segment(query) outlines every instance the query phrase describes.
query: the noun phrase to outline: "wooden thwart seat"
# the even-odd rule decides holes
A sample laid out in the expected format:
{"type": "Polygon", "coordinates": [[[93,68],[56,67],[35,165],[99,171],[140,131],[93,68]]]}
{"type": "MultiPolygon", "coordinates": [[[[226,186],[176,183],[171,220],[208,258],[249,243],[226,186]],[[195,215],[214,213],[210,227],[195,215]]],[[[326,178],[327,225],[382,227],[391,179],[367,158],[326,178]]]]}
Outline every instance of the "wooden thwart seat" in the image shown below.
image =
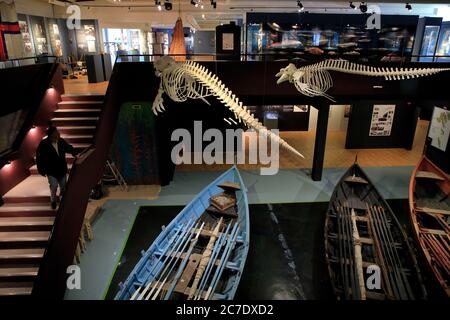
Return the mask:
{"type": "Polygon", "coordinates": [[[445,215],[450,215],[450,211],[448,210],[437,209],[424,207],[416,207],[415,210],[420,212],[424,212],[432,214],[445,215]]]}
{"type": "Polygon", "coordinates": [[[364,184],[368,184],[370,183],[366,180],[360,177],[356,176],[349,176],[345,178],[344,181],[348,183],[353,183],[364,184]]]}
{"type": "Polygon", "coordinates": [[[417,171],[416,175],[415,177],[419,179],[429,179],[433,180],[444,181],[445,179],[445,178],[433,172],[429,171],[417,171]]]}
{"type": "Polygon", "coordinates": [[[426,233],[438,235],[447,236],[449,235],[444,231],[442,230],[433,229],[421,228],[420,231],[422,233],[426,233]]]}

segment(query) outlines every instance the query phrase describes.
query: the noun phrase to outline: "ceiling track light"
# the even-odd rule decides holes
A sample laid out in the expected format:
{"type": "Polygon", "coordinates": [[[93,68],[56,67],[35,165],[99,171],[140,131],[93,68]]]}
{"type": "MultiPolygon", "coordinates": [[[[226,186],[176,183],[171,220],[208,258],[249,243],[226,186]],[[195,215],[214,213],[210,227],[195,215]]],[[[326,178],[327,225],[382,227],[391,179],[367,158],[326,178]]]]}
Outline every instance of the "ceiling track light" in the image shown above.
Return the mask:
{"type": "Polygon", "coordinates": [[[216,0],[211,0],[211,5],[215,10],[217,8],[217,4],[216,0]]]}
{"type": "Polygon", "coordinates": [[[365,2],[361,2],[360,6],[359,7],[359,8],[361,12],[362,13],[366,13],[368,9],[367,4],[365,2]]]}
{"type": "Polygon", "coordinates": [[[165,0],[164,4],[165,10],[169,11],[172,10],[173,7],[171,2],[169,0],[165,0]]]}
{"type": "Polygon", "coordinates": [[[356,6],[352,3],[354,2],[349,2],[349,7],[352,9],[356,10],[356,6]]]}
{"type": "Polygon", "coordinates": [[[411,4],[407,3],[406,2],[405,8],[409,11],[413,10],[412,9],[412,8],[411,4]]]}
{"type": "Polygon", "coordinates": [[[300,12],[304,10],[304,7],[302,3],[300,2],[302,1],[297,1],[297,6],[299,7],[298,11],[300,12]]]}

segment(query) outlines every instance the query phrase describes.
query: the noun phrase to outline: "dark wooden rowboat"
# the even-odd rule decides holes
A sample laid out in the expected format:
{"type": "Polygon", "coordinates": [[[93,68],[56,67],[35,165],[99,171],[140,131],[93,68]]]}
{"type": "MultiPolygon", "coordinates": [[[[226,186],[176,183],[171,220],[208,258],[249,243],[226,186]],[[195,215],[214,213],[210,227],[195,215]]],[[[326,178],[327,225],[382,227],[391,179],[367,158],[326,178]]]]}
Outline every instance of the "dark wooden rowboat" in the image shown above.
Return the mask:
{"type": "Polygon", "coordinates": [[[450,219],[450,178],[441,170],[427,158],[423,157],[413,172],[411,177],[409,191],[409,200],[411,215],[410,215],[416,239],[426,260],[428,265],[437,281],[449,298],[450,296],[450,229],[449,225],[450,219]]]}
{"type": "Polygon", "coordinates": [[[326,217],[325,228],[325,243],[326,259],[333,288],[338,300],[364,300],[375,299],[404,300],[425,298],[426,294],[422,281],[415,254],[411,247],[403,230],[388,204],[381,196],[362,169],[355,163],[344,175],[336,186],[332,195],[326,217]]]}

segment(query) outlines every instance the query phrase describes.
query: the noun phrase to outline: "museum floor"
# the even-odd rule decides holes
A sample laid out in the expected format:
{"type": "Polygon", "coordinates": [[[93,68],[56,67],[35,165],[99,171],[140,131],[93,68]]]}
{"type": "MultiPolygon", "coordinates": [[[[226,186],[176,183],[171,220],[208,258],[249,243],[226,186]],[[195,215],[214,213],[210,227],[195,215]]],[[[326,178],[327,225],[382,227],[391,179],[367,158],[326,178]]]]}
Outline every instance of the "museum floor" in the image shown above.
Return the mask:
{"type": "MultiPolygon", "coordinates": [[[[149,194],[139,196],[135,190],[119,199],[112,199],[119,194],[116,190],[116,195],[102,200],[102,209],[100,214],[93,225],[94,240],[88,243],[87,250],[81,257],[80,267],[83,273],[81,290],[68,291],[65,299],[101,299],[106,296],[118,264],[127,262],[122,253],[132,230],[141,207],[146,207],[144,215],[155,215],[153,230],[158,230],[161,226],[161,208],[169,206],[181,206],[186,204],[203,188],[213,179],[218,176],[219,172],[202,171],[198,172],[177,171],[173,181],[169,186],[153,189],[153,193],[148,189],[149,194]]],[[[325,208],[335,185],[344,172],[345,168],[325,168],[323,180],[319,182],[313,182],[308,175],[309,169],[296,170],[290,169],[284,169],[274,176],[261,176],[255,171],[245,170],[241,172],[248,191],[250,205],[255,205],[282,204],[282,208],[304,204],[312,208],[325,208]]],[[[403,199],[402,207],[408,196],[408,186],[411,172],[414,167],[406,166],[400,167],[370,167],[365,169],[370,178],[386,199],[403,199]]],[[[306,219],[306,217],[315,213],[310,210],[298,213],[300,219],[295,221],[299,233],[313,226],[317,234],[324,235],[319,226],[321,219],[306,219]]],[[[302,279],[308,279],[301,283],[305,288],[305,297],[311,299],[319,296],[309,292],[314,292],[308,273],[300,264],[296,270],[302,279]]],[[[293,249],[296,259],[300,259],[302,252],[297,249],[293,249]]],[[[250,219],[259,219],[257,213],[253,212],[250,219]]],[[[297,243],[288,243],[290,248],[298,248],[297,243]]],[[[306,234],[302,236],[303,241],[311,241],[306,234]]],[[[316,212],[322,217],[325,212],[316,212]]],[[[289,268],[287,259],[284,267],[289,268]]],[[[291,211],[290,216],[298,214],[291,211]]],[[[152,237],[150,231],[148,237],[152,237]]],[[[145,246],[139,249],[145,250],[145,246]]],[[[282,232],[284,227],[280,226],[282,232]]]]}

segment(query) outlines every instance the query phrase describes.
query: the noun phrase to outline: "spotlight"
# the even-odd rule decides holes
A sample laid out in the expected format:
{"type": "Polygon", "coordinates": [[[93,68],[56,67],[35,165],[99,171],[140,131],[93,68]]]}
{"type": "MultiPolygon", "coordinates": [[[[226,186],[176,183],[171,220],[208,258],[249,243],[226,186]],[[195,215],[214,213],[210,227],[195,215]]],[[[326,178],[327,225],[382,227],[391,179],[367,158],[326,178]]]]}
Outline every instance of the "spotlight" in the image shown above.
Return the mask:
{"type": "Polygon", "coordinates": [[[169,11],[172,10],[172,3],[168,0],[166,0],[164,4],[165,10],[169,11]]]}
{"type": "Polygon", "coordinates": [[[366,13],[368,9],[367,4],[365,2],[361,2],[360,6],[359,8],[362,13],[366,13]]]}
{"type": "Polygon", "coordinates": [[[356,6],[352,3],[354,2],[350,2],[349,5],[351,9],[355,9],[356,11],[356,6]]]}
{"type": "Polygon", "coordinates": [[[193,5],[197,7],[199,5],[195,2],[197,1],[192,0],[190,1],[191,5],[193,5]]]}
{"type": "Polygon", "coordinates": [[[298,11],[300,12],[304,10],[304,7],[302,3],[300,2],[302,1],[297,1],[297,6],[299,7],[298,11]]]}
{"type": "Polygon", "coordinates": [[[406,2],[405,8],[409,11],[413,10],[412,9],[412,8],[411,4],[407,3],[406,2]]]}
{"type": "Polygon", "coordinates": [[[215,10],[217,7],[217,5],[216,0],[211,0],[211,5],[215,10]]]}

